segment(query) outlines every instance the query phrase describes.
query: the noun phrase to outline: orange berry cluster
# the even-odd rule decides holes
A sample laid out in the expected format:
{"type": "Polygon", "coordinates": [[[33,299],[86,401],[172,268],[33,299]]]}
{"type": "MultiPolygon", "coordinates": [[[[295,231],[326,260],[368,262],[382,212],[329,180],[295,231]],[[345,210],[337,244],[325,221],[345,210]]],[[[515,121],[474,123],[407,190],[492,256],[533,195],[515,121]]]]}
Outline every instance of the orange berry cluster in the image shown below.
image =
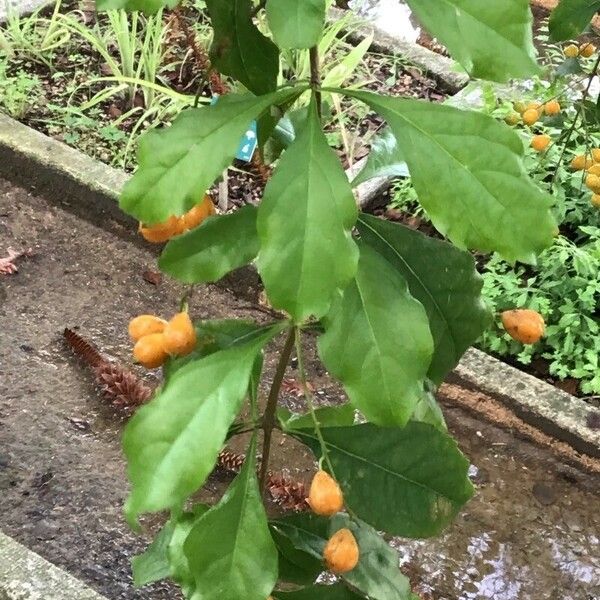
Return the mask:
{"type": "Polygon", "coordinates": [[[593,148],[589,154],[583,154],[575,156],[571,162],[571,168],[576,171],[586,171],[585,184],[593,193],[591,199],[591,204],[597,208],[600,208],[600,148],[593,148]]]}
{"type": "MultiPolygon", "coordinates": [[[[342,528],[333,534],[328,541],[324,549],[323,556],[326,566],[332,573],[339,574],[348,572],[355,568],[358,563],[360,553],[358,544],[352,532],[346,528],[342,528]]],[[[310,487],[308,503],[314,513],[323,516],[330,517],[341,511],[344,505],[343,493],[337,482],[325,471],[320,470],[315,474],[310,487]]]]}
{"type": "Polygon", "coordinates": [[[128,329],[129,335],[135,343],[133,351],[134,358],[146,368],[153,369],[162,366],[169,356],[184,356],[193,351],[196,345],[196,333],[192,322],[187,312],[179,312],[168,322],[154,315],[141,315],[131,320],[128,329]]]}
{"type": "Polygon", "coordinates": [[[205,195],[202,201],[180,217],[175,216],[171,216],[164,222],[149,226],[144,226],[141,222],[139,225],[139,231],[146,240],[152,243],[162,243],[168,241],[170,238],[183,233],[198,226],[208,217],[216,213],[215,207],[209,195],[205,195]]]}
{"type": "Polygon", "coordinates": [[[538,122],[543,115],[551,116],[555,116],[559,114],[561,110],[561,106],[557,100],[553,99],[543,104],[539,102],[531,102],[527,103],[521,102],[514,102],[513,107],[515,112],[511,113],[505,117],[505,122],[512,126],[519,124],[522,120],[523,125],[531,126],[538,122]]]}
{"type": "Polygon", "coordinates": [[[575,58],[578,56],[585,58],[589,58],[596,52],[596,48],[594,44],[590,43],[584,43],[580,45],[572,44],[567,45],[564,49],[564,53],[565,57],[570,58],[575,58]]]}
{"type": "Polygon", "coordinates": [[[504,327],[508,334],[514,339],[525,344],[533,344],[540,340],[543,336],[545,332],[545,323],[543,317],[536,311],[529,309],[514,309],[505,311],[501,315],[501,319],[504,327]]]}

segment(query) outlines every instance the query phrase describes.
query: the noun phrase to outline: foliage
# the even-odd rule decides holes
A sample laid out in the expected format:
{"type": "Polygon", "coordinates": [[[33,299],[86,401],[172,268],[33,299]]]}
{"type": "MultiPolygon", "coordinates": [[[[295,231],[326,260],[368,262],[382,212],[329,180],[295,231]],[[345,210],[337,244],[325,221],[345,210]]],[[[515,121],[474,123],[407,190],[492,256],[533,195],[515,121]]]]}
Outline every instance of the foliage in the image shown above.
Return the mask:
{"type": "MultiPolygon", "coordinates": [[[[169,573],[192,600],[290,598],[356,598],[414,600],[408,580],[398,571],[398,556],[378,531],[414,537],[434,536],[447,526],[472,494],[467,461],[447,431],[432,392],[489,323],[480,298],[481,281],[467,249],[499,252],[510,260],[532,261],[551,240],[555,228],[548,197],[525,175],[523,146],[517,134],[488,115],[410,99],[385,97],[340,85],[348,78],[347,66],[363,57],[362,48],[327,74],[319,71],[325,0],[299,3],[283,17],[273,5],[253,7],[251,0],[206,1],[214,31],[211,57],[223,75],[237,79],[249,93],[230,93],[213,105],[184,110],[169,128],[147,134],[139,146],[139,168],[122,193],[120,208],[148,225],[188,212],[231,162],[242,134],[253,119],[258,121],[261,146],[274,134],[277,120],[287,112],[294,127],[258,207],[207,219],[198,229],[169,240],[159,264],[173,276],[193,285],[213,280],[254,259],[271,305],[286,315],[264,326],[224,321],[197,323],[198,346],[188,355],[166,361],[164,382],[154,398],[129,421],[123,438],[131,489],[125,510],[133,527],[144,512],[171,511],[166,531],[146,557],[137,561],[138,581],[169,573]],[[322,128],[326,101],[339,105],[348,97],[385,117],[422,203],[436,226],[456,244],[429,240],[400,226],[359,215],[349,181],[322,128]],[[263,501],[274,427],[304,443],[341,487],[347,510],[327,519],[308,514],[278,517],[267,524],[263,501]],[[252,433],[243,469],[214,507],[191,514],[182,509],[207,479],[227,438],[243,429],[252,433]],[[351,404],[367,421],[355,425],[347,406],[316,411],[304,367],[304,337],[317,330],[319,351],[325,367],[345,386],[351,404]],[[359,548],[359,562],[332,587],[314,585],[329,537],[342,530],[359,548]],[[295,355],[309,414],[298,418],[277,411],[278,394],[293,351],[295,355]],[[266,401],[259,401],[263,348],[281,333],[285,336],[266,401]],[[308,63],[307,77],[278,80],[282,53],[308,63]],[[262,461],[257,475],[257,431],[263,429],[262,461]],[[296,583],[288,594],[279,586],[285,579],[296,583]]],[[[527,2],[512,0],[506,12],[469,2],[458,12],[458,2],[431,0],[429,12],[419,4],[418,14],[474,74],[501,80],[535,72],[527,2]]],[[[166,4],[157,0],[109,0],[102,7],[142,8],[152,14],[166,4]]]]}
{"type": "Polygon", "coordinates": [[[26,116],[30,108],[40,97],[40,84],[39,80],[35,75],[31,75],[21,69],[14,75],[7,75],[5,65],[0,62],[0,107],[9,115],[14,118],[19,119],[26,116]]]}

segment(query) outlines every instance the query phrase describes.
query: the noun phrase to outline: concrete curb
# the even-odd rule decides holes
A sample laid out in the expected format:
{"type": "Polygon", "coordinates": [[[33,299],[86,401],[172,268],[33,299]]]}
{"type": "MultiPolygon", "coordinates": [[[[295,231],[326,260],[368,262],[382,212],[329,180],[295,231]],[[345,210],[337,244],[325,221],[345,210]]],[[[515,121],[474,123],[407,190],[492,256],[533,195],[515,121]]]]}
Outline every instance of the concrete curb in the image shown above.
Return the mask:
{"type": "MultiPolygon", "coordinates": [[[[15,180],[25,187],[35,187],[47,197],[63,205],[72,211],[104,226],[107,222],[102,217],[107,215],[129,225],[128,232],[135,231],[132,220],[120,213],[115,201],[128,176],[89,157],[0,114],[0,176],[15,180]]],[[[595,410],[586,402],[516,369],[482,352],[470,349],[450,378],[466,386],[476,387],[504,401],[523,419],[549,434],[569,443],[576,449],[592,456],[600,457],[600,431],[589,429],[586,424],[587,416],[595,410]]]]}
{"type": "Polygon", "coordinates": [[[100,595],[77,579],[52,564],[9,537],[0,532],[0,600],[108,600],[100,595]]]}

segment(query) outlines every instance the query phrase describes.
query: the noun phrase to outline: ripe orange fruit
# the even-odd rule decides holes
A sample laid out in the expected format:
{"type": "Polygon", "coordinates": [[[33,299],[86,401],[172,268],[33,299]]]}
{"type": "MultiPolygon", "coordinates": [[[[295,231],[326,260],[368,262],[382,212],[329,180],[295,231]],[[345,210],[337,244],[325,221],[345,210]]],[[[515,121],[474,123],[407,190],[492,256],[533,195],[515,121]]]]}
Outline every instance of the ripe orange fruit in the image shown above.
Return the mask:
{"type": "Polygon", "coordinates": [[[534,109],[538,111],[540,113],[543,107],[541,103],[536,101],[534,101],[526,104],[525,108],[525,112],[527,110],[534,109]]]}
{"type": "Polygon", "coordinates": [[[152,333],[143,337],[136,342],[133,350],[133,354],[136,360],[146,368],[151,369],[159,367],[166,361],[168,354],[165,348],[163,333],[152,333]]]}
{"type": "Polygon", "coordinates": [[[600,164],[593,164],[593,165],[589,167],[588,172],[589,174],[598,175],[600,176],[600,164]]]}
{"type": "Polygon", "coordinates": [[[579,49],[576,45],[572,44],[570,44],[564,48],[564,55],[568,58],[574,58],[578,56],[579,54],[579,49]]]}
{"type": "Polygon", "coordinates": [[[577,155],[572,159],[571,164],[571,168],[574,170],[582,170],[586,169],[592,165],[592,159],[583,155],[577,155]]]}
{"type": "Polygon", "coordinates": [[[195,328],[187,312],[180,312],[173,317],[166,325],[163,333],[165,350],[170,354],[174,355],[183,356],[188,354],[194,350],[197,341],[195,328]]]}
{"type": "Polygon", "coordinates": [[[600,148],[593,148],[591,151],[593,161],[596,162],[600,162],[600,148]]]}
{"type": "Polygon", "coordinates": [[[599,208],[600,208],[600,195],[598,194],[593,194],[591,198],[591,203],[594,207],[599,208]]]}
{"type": "Polygon", "coordinates": [[[141,315],[131,320],[128,327],[128,332],[133,341],[137,341],[147,335],[155,333],[162,333],[167,322],[160,318],[153,315],[141,315]]]}
{"type": "Polygon", "coordinates": [[[338,574],[345,573],[352,570],[358,564],[359,558],[359,548],[355,538],[351,531],[347,527],[339,530],[328,540],[323,553],[324,560],[329,570],[333,573],[338,574]]]}
{"type": "Polygon", "coordinates": [[[195,206],[182,216],[185,228],[186,229],[193,229],[202,223],[207,217],[216,213],[215,207],[209,195],[205,195],[203,201],[195,206]]]}
{"type": "Polygon", "coordinates": [[[544,134],[542,135],[537,135],[532,138],[531,143],[531,147],[535,150],[539,152],[544,151],[549,145],[552,139],[548,135],[544,134]]]}
{"type": "Polygon", "coordinates": [[[139,231],[144,238],[151,243],[162,243],[167,241],[172,237],[183,232],[183,223],[180,217],[177,217],[173,215],[164,222],[145,227],[141,222],[139,225],[139,231]]]}
{"type": "Polygon", "coordinates": [[[529,108],[522,114],[523,122],[527,125],[532,125],[538,121],[540,114],[537,109],[533,108],[529,108]]]}
{"type": "Polygon", "coordinates": [[[344,503],[342,491],[337,483],[329,474],[320,469],[315,475],[312,481],[310,488],[308,502],[311,508],[316,514],[324,516],[332,516],[342,510],[344,503]]]}
{"type": "Polygon", "coordinates": [[[590,57],[595,53],[596,49],[595,45],[591,43],[586,43],[581,46],[579,50],[579,54],[585,58],[589,58],[590,57]]]}
{"type": "Polygon", "coordinates": [[[545,324],[543,318],[538,312],[528,309],[515,309],[504,311],[501,315],[503,325],[508,334],[514,339],[525,344],[532,344],[537,342],[545,334],[545,324]]]}
{"type": "Polygon", "coordinates": [[[596,193],[600,193],[600,176],[592,174],[588,174],[585,179],[585,183],[587,187],[596,193]]]}
{"type": "Polygon", "coordinates": [[[551,100],[544,105],[544,109],[545,113],[546,114],[550,116],[554,116],[560,113],[561,108],[559,102],[555,100],[551,100]]]}

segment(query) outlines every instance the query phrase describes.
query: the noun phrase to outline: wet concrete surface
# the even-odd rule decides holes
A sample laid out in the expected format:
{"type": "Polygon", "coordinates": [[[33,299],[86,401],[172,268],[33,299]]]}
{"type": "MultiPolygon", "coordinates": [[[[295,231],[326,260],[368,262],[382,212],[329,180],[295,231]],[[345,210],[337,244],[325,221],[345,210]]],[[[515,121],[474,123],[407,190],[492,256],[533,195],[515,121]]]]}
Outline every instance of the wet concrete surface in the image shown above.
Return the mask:
{"type": "MultiPolygon", "coordinates": [[[[129,533],[121,514],[127,487],[119,440],[122,423],[99,398],[88,375],[62,345],[62,329],[77,326],[105,352],[131,366],[126,329],[130,317],[147,311],[167,316],[176,311],[183,289],[166,278],[157,286],[144,281],[143,272],[155,268],[155,253],[128,242],[122,231],[109,232],[0,180],[0,257],[10,245],[16,250],[31,246],[36,255],[19,263],[19,274],[0,278],[0,529],[78,577],[112,600],[178,599],[177,592],[166,583],[136,591],[132,588],[128,559],[145,547],[146,539],[129,533]]],[[[450,404],[445,408],[449,424],[472,463],[472,476],[478,487],[477,495],[445,535],[435,540],[419,541],[391,540],[401,553],[405,569],[421,582],[424,597],[453,600],[489,599],[588,600],[600,598],[600,509],[598,480],[581,472],[566,470],[549,455],[499,429],[471,417],[450,404]]],[[[238,295],[213,286],[197,290],[190,308],[194,317],[268,317],[250,307],[259,292],[238,281],[238,295]]],[[[306,480],[312,467],[307,454],[291,441],[275,439],[275,468],[287,465],[293,475],[306,480]]],[[[311,359],[311,379],[318,397],[327,403],[338,401],[337,389],[311,359]]],[[[219,473],[210,480],[202,497],[211,500],[224,488],[228,478],[219,473]]],[[[266,361],[267,381],[272,370],[273,356],[270,352],[266,361]]],[[[287,405],[301,405],[291,391],[286,398],[287,405]]]]}

